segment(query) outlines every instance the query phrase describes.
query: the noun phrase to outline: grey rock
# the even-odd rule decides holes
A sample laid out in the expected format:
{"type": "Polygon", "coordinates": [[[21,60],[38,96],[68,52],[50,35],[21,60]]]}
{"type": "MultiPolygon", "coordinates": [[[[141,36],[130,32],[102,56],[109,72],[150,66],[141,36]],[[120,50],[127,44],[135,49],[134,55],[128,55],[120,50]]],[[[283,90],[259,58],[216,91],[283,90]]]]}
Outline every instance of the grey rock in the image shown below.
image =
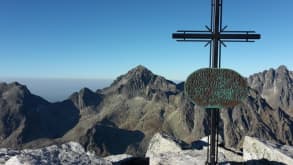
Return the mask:
{"type": "Polygon", "coordinates": [[[152,155],[159,154],[171,151],[176,153],[182,151],[181,144],[182,142],[179,140],[173,137],[166,134],[164,134],[156,133],[151,140],[150,140],[148,149],[146,153],[146,157],[152,157],[152,155]]]}
{"type": "Polygon", "coordinates": [[[0,158],[1,164],[10,165],[24,165],[22,164],[29,165],[64,165],[81,164],[104,165],[111,165],[111,162],[95,156],[91,154],[85,152],[84,148],[79,144],[75,142],[70,142],[65,144],[59,145],[55,145],[39,149],[33,149],[35,150],[28,149],[17,151],[9,149],[0,149],[0,158]]]}
{"type": "Polygon", "coordinates": [[[226,109],[222,110],[221,116],[224,127],[223,131],[225,144],[228,147],[240,147],[242,144],[244,136],[247,135],[267,140],[272,140],[276,142],[283,143],[292,144],[293,122],[292,118],[287,113],[280,109],[275,109],[271,108],[265,100],[259,96],[254,97],[251,95],[247,97],[247,98],[242,105],[237,106],[232,109],[226,109]]]}
{"type": "Polygon", "coordinates": [[[285,164],[289,165],[293,164],[293,147],[291,146],[286,145],[282,145],[266,141],[262,141],[256,138],[246,136],[243,145],[243,155],[244,160],[252,163],[247,163],[249,164],[253,164],[253,160],[267,160],[267,162],[275,162],[275,164],[285,164]]]}
{"type": "MultiPolygon", "coordinates": [[[[199,150],[197,149],[191,149],[193,148],[183,150],[182,146],[182,142],[174,137],[163,134],[158,133],[154,135],[155,136],[151,139],[147,152],[146,157],[150,157],[150,165],[191,165],[189,164],[200,165],[204,164],[207,160],[207,147],[204,148],[199,150]]],[[[221,164],[230,164],[227,162],[242,162],[242,157],[237,154],[225,149],[220,147],[219,149],[218,162],[221,164]]]]}
{"type": "Polygon", "coordinates": [[[276,70],[272,69],[272,68],[263,72],[259,73],[253,75],[248,78],[248,82],[251,87],[252,88],[257,90],[261,97],[265,99],[268,104],[273,108],[276,109],[280,108],[292,116],[293,114],[293,73],[287,69],[284,65],[280,65],[276,70]]]}

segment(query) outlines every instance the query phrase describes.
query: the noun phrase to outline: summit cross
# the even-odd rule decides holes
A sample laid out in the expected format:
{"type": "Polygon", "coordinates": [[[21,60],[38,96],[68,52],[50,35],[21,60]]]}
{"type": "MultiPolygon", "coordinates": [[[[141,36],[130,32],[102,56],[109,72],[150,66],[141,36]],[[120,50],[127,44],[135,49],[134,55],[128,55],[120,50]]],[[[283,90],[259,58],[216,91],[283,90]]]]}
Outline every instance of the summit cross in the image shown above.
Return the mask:
{"type": "Polygon", "coordinates": [[[207,42],[206,46],[209,45],[211,46],[210,57],[210,67],[215,68],[220,68],[221,47],[221,45],[226,46],[225,42],[254,42],[254,40],[259,39],[261,38],[260,34],[256,34],[255,31],[226,31],[227,26],[222,27],[222,10],[223,0],[211,0],[212,2],[211,17],[211,23],[209,28],[209,26],[205,26],[207,30],[179,30],[175,33],[172,34],[172,38],[182,42],[207,42]]]}
{"type": "MultiPolygon", "coordinates": [[[[206,46],[210,45],[210,55],[209,68],[221,68],[221,47],[222,45],[226,47],[226,42],[253,42],[256,40],[261,38],[261,34],[256,34],[255,31],[227,31],[227,26],[222,27],[222,12],[223,0],[211,0],[211,21],[210,26],[205,26],[207,30],[179,30],[175,33],[172,34],[172,38],[178,41],[187,42],[206,42],[206,46]]],[[[219,121],[219,108],[207,108],[209,116],[209,119],[211,138],[208,138],[209,144],[208,151],[207,164],[212,165],[217,164],[218,146],[216,142],[219,138],[215,136],[218,134],[218,130],[217,126],[219,121]]]]}

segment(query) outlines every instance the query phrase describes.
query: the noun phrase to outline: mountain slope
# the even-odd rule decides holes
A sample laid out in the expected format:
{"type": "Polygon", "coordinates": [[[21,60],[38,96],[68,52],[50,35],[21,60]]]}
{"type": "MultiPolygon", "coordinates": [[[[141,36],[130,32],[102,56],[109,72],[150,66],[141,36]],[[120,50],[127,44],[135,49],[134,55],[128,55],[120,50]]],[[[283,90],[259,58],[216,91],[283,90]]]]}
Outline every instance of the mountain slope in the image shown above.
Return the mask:
{"type": "Polygon", "coordinates": [[[224,128],[223,132],[226,145],[232,147],[236,146],[241,147],[243,139],[245,135],[256,137],[267,140],[273,140],[280,143],[284,143],[292,145],[293,122],[293,118],[289,116],[286,112],[279,108],[274,110],[266,101],[258,95],[254,95],[256,91],[250,90],[250,94],[245,100],[243,104],[235,107],[232,109],[226,109],[221,113],[221,117],[224,124],[224,128]]]}
{"type": "Polygon", "coordinates": [[[260,96],[265,99],[268,104],[273,108],[276,109],[280,108],[292,116],[293,116],[293,72],[288,71],[288,70],[284,65],[280,66],[275,70],[273,69],[266,70],[263,72],[255,74],[249,77],[248,80],[249,85],[253,88],[256,89],[260,96]]]}
{"type": "Polygon", "coordinates": [[[78,122],[79,115],[79,111],[75,108],[71,102],[67,101],[51,104],[43,99],[30,93],[28,89],[24,86],[17,83],[5,84],[7,83],[0,83],[0,126],[1,146],[6,147],[12,147],[16,148],[20,147],[24,144],[37,139],[44,138],[57,138],[62,136],[78,122]]]}
{"type": "MultiPolygon", "coordinates": [[[[176,84],[160,76],[154,74],[146,68],[142,66],[138,66],[128,72],[128,73],[117,78],[109,88],[102,90],[102,93],[105,95],[103,105],[99,111],[99,119],[107,120],[113,123],[121,129],[130,130],[138,130],[144,133],[144,137],[137,149],[132,148],[130,152],[134,150],[140,151],[141,154],[146,151],[150,139],[154,133],[164,131],[186,139],[190,133],[193,126],[193,116],[188,116],[193,113],[193,106],[189,103],[186,102],[181,91],[176,88],[176,84]]],[[[201,137],[200,133],[197,134],[201,137]]]]}
{"type": "MultiPolygon", "coordinates": [[[[1,138],[0,147],[35,147],[58,143],[63,143],[67,141],[77,141],[84,145],[88,150],[92,150],[101,155],[116,154],[122,152],[130,153],[136,155],[144,155],[150,139],[156,132],[164,132],[189,143],[208,135],[208,116],[205,110],[192,104],[184,95],[183,90],[184,83],[176,84],[164,78],[153,73],[143,66],[139,66],[120,76],[107,88],[94,92],[86,88],[76,92],[63,102],[49,103],[41,98],[33,95],[23,86],[19,84],[0,84],[0,134],[1,138]]],[[[243,103],[235,107],[221,110],[220,133],[224,139],[225,146],[241,148],[241,144],[245,135],[271,140],[292,145],[293,129],[292,106],[293,108],[292,85],[293,73],[289,71],[283,65],[278,68],[252,75],[247,80],[250,87],[250,91],[243,103]]]]}

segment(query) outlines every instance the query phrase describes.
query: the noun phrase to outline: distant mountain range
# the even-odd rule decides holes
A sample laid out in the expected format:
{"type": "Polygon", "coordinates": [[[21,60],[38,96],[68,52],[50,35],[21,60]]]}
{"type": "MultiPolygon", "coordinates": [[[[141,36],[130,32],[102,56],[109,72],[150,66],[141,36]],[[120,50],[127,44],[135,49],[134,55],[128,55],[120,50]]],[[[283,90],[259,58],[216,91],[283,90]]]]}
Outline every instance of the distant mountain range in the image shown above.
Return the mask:
{"type": "Polygon", "coordinates": [[[92,90],[100,89],[109,86],[113,80],[111,79],[89,79],[83,78],[79,79],[75,78],[14,78],[0,77],[0,81],[2,82],[6,82],[8,83],[17,81],[17,82],[21,84],[25,84],[26,86],[30,91],[30,92],[42,97],[47,100],[47,101],[52,102],[62,101],[68,98],[68,96],[84,87],[86,87],[92,90]]]}
{"type": "MultiPolygon", "coordinates": [[[[111,154],[129,153],[138,156],[144,155],[148,146],[150,138],[157,132],[164,132],[184,141],[190,143],[208,134],[207,114],[205,110],[196,106],[187,100],[183,92],[184,83],[177,84],[153,73],[143,66],[137,66],[125,74],[118,77],[109,87],[95,91],[84,88],[74,93],[67,99],[61,102],[51,103],[31,93],[25,86],[18,83],[0,83],[0,147],[13,148],[37,148],[55,144],[60,144],[70,141],[77,141],[87,149],[93,151],[97,154],[103,156],[111,154]]],[[[224,139],[224,146],[241,149],[241,144],[245,135],[260,138],[264,140],[272,140],[282,144],[292,145],[293,141],[293,73],[284,66],[280,66],[276,69],[271,69],[249,76],[247,80],[250,87],[249,93],[243,103],[235,107],[221,110],[220,133],[224,139]]]]}

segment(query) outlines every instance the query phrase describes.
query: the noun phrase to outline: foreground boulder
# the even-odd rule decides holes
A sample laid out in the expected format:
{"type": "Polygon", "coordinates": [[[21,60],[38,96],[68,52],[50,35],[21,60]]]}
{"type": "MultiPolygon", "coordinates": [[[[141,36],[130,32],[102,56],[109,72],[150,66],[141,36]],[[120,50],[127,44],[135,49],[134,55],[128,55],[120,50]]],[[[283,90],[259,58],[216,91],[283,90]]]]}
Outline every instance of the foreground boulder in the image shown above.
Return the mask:
{"type": "Polygon", "coordinates": [[[243,157],[245,161],[250,162],[252,162],[249,164],[254,164],[255,160],[263,160],[271,163],[272,165],[273,163],[277,164],[283,164],[292,165],[293,163],[293,146],[284,145],[280,145],[268,142],[262,141],[258,139],[252,137],[246,136],[243,145],[243,152],[244,156],[243,157]]]}
{"type": "Polygon", "coordinates": [[[177,153],[181,151],[182,151],[180,144],[180,141],[182,144],[182,142],[173,137],[169,136],[166,134],[156,133],[150,141],[148,149],[146,155],[147,156],[155,155],[155,154],[167,152],[171,151],[177,153]]]}
{"type": "MultiPolygon", "coordinates": [[[[229,149],[221,147],[218,148],[218,163],[222,165],[237,165],[241,164],[254,165],[293,165],[293,146],[283,145],[278,144],[270,142],[266,142],[256,138],[246,136],[242,146],[243,150],[243,153],[234,151],[236,149],[229,149]]],[[[189,145],[171,136],[165,134],[157,133],[150,141],[146,156],[149,157],[150,165],[201,165],[206,164],[207,156],[207,137],[205,137],[200,140],[196,141],[189,145]]],[[[219,145],[221,146],[221,142],[219,145]]]]}
{"type": "Polygon", "coordinates": [[[15,150],[7,149],[4,148],[0,149],[0,164],[11,165],[65,165],[80,164],[103,165],[112,165],[112,163],[103,159],[99,158],[92,154],[85,152],[84,148],[78,143],[74,142],[70,142],[65,144],[59,145],[53,145],[45,148],[30,150],[32,149],[27,149],[19,151],[15,150]]]}
{"type": "MultiPolygon", "coordinates": [[[[195,146],[191,145],[188,145],[181,141],[165,134],[156,133],[150,141],[148,149],[146,155],[150,160],[150,165],[191,165],[189,164],[198,165],[202,165],[206,163],[207,157],[207,143],[201,140],[194,142],[195,146]],[[200,149],[194,149],[196,148],[202,148],[200,149]]],[[[242,162],[242,157],[236,153],[227,150],[223,148],[219,147],[219,153],[218,158],[219,158],[218,162],[222,164],[229,164],[229,162],[242,162]]]]}

